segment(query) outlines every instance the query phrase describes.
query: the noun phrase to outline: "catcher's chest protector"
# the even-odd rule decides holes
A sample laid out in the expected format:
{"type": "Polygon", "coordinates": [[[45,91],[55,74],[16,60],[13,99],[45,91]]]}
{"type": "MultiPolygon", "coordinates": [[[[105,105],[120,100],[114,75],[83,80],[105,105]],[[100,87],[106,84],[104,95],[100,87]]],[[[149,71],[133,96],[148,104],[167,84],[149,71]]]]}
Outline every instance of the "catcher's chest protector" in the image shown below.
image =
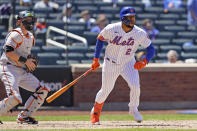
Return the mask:
{"type": "MultiPolygon", "coordinates": [[[[27,58],[28,55],[32,53],[31,52],[32,45],[35,45],[35,42],[33,34],[30,32],[29,31],[27,36],[26,36],[23,34],[21,29],[19,28],[15,28],[17,29],[12,30],[6,37],[4,46],[3,49],[6,45],[11,46],[14,48],[14,52],[16,52],[19,56],[23,56],[23,57],[27,58]]],[[[5,51],[2,55],[1,59],[1,63],[6,63],[8,62],[12,64],[13,65],[17,65],[14,61],[8,58],[5,54],[5,51]]]]}
{"type": "MultiPolygon", "coordinates": [[[[21,34],[23,38],[23,40],[21,44],[19,43],[15,49],[15,50],[17,53],[18,54],[21,56],[26,57],[30,54],[31,54],[31,49],[33,44],[34,46],[34,37],[32,33],[30,32],[28,32],[28,36],[24,36],[24,34],[21,34]]],[[[19,30],[20,32],[20,27],[19,30]]]]}

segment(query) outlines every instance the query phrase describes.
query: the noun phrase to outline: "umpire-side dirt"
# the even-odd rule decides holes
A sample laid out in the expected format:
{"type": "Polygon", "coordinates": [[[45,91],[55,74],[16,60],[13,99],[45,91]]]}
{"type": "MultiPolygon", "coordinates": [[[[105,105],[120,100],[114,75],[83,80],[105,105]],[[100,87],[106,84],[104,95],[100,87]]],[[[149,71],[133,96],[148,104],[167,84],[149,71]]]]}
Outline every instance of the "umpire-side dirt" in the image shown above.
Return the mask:
{"type": "MultiPolygon", "coordinates": [[[[91,125],[90,121],[39,121],[39,124],[37,125],[19,124],[14,121],[15,122],[8,122],[4,121],[3,120],[4,124],[0,125],[0,129],[90,129],[111,128],[151,128],[180,129],[197,129],[197,120],[169,120],[146,120],[141,123],[137,123],[137,122],[130,120],[132,121],[101,121],[101,125],[91,125]]],[[[66,110],[62,111],[52,111],[46,110],[48,111],[37,111],[34,116],[49,116],[47,115],[53,116],[62,115],[66,117],[68,115],[88,115],[91,113],[88,111],[70,111],[66,110]]],[[[163,110],[159,111],[141,111],[142,114],[174,114],[178,111],[176,110],[167,110],[161,111],[163,110]]],[[[103,111],[102,114],[128,114],[128,112],[126,111],[103,111]]],[[[18,111],[14,111],[13,113],[9,113],[6,115],[11,116],[16,116],[20,112],[18,111]]]]}
{"type": "Polygon", "coordinates": [[[197,129],[197,120],[178,120],[170,121],[160,120],[154,121],[150,120],[146,120],[141,123],[137,123],[134,121],[103,121],[102,120],[101,125],[91,125],[89,121],[40,121],[38,125],[19,124],[15,122],[4,122],[4,124],[2,125],[0,125],[0,129],[35,129],[33,130],[42,129],[92,129],[111,128],[152,128],[178,129],[197,129]]]}

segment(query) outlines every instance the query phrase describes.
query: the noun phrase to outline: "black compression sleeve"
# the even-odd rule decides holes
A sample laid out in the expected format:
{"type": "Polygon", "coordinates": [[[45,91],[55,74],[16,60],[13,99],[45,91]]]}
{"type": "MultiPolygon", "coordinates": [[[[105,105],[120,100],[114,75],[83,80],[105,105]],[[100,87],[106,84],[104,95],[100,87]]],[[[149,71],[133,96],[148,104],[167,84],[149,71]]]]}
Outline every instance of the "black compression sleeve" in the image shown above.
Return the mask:
{"type": "Polygon", "coordinates": [[[6,45],[4,51],[7,52],[5,53],[14,51],[14,48],[12,46],[6,45]]]}

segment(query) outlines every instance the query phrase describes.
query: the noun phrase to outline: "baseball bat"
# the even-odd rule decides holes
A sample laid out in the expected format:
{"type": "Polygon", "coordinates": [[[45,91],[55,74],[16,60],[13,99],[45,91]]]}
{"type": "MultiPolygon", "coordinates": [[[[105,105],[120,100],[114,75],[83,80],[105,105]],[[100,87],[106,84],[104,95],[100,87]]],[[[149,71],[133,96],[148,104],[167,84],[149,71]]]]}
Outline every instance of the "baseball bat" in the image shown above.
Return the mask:
{"type": "Polygon", "coordinates": [[[78,77],[74,80],[60,89],[47,98],[46,100],[49,104],[51,102],[62,94],[66,91],[72,86],[87,75],[89,73],[92,71],[92,68],[90,69],[83,74],[78,77]]]}

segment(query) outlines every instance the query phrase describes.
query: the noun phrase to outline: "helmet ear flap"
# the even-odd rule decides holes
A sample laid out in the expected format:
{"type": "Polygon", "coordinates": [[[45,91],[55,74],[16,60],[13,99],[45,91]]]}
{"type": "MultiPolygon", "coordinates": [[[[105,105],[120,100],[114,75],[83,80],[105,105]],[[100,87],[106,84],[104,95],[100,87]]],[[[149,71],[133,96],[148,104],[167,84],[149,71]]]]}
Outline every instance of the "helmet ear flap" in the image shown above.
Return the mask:
{"type": "Polygon", "coordinates": [[[18,15],[15,15],[15,18],[17,21],[21,19],[22,18],[18,15]]]}

